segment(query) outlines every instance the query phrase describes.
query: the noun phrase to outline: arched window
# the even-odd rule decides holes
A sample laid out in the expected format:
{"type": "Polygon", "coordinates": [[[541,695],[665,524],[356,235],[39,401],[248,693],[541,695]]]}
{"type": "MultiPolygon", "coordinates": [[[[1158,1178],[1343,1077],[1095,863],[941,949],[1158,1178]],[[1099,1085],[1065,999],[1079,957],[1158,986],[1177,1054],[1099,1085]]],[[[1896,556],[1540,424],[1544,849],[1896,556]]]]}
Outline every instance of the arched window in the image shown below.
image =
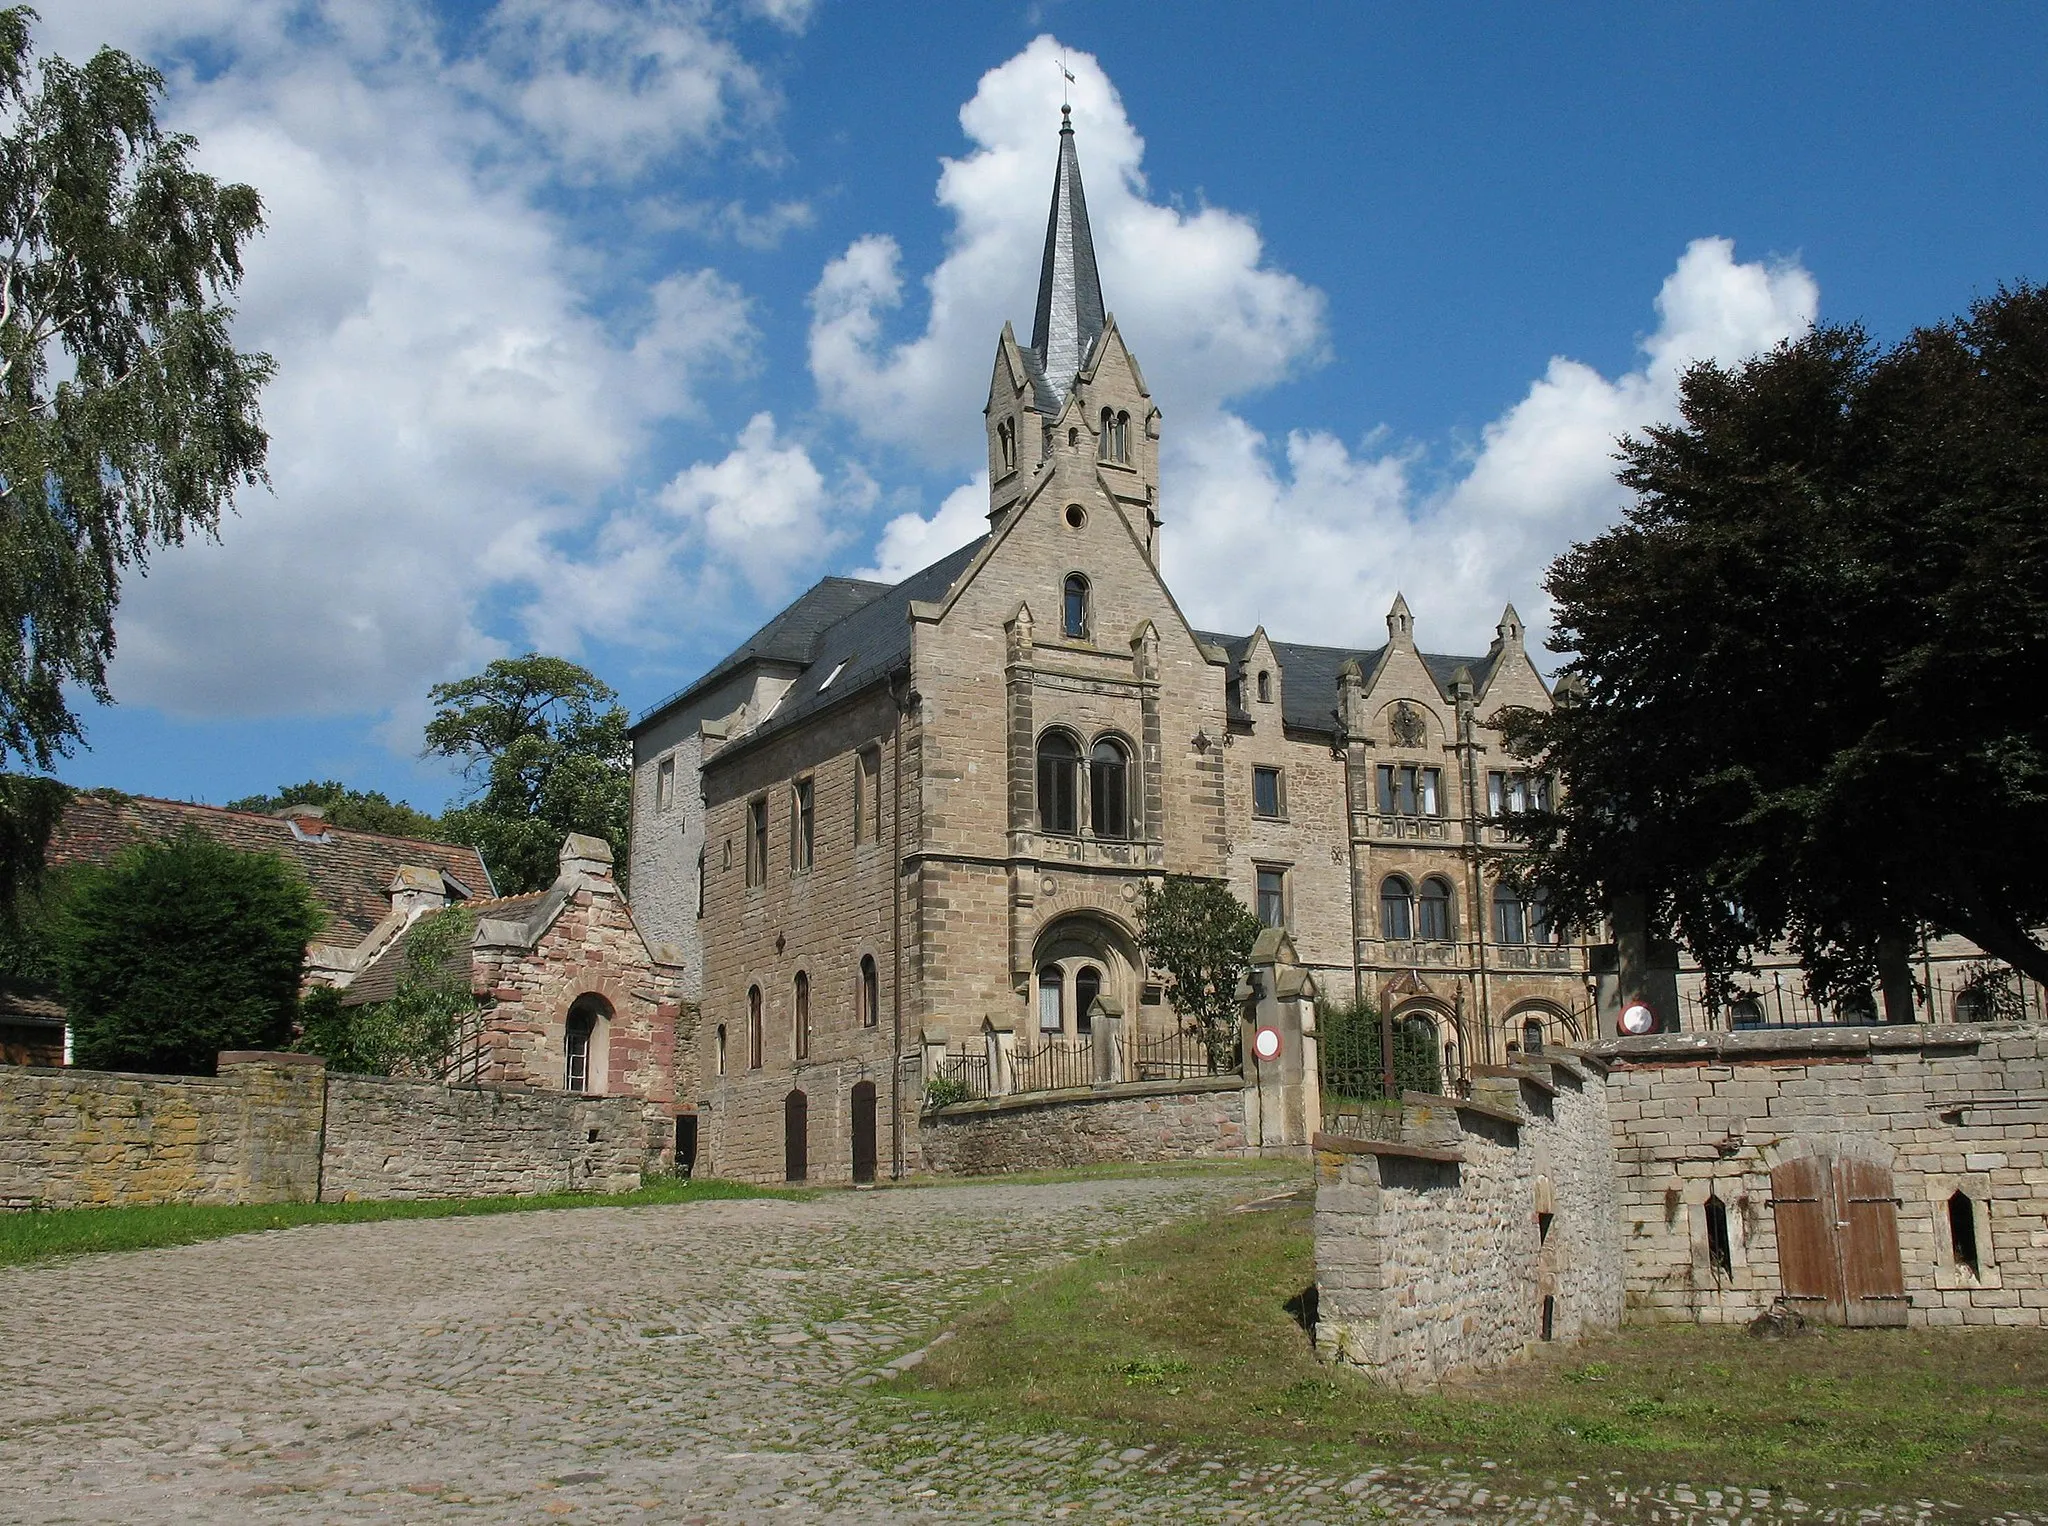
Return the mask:
{"type": "Polygon", "coordinates": [[[1040,829],[1049,834],[1074,835],[1078,832],[1078,776],[1080,764],[1080,751],[1077,743],[1064,732],[1047,732],[1039,741],[1037,756],[1038,800],[1040,829]]]}
{"type": "Polygon", "coordinates": [[[1547,897],[1540,889],[1527,902],[1528,941],[1533,944],[1548,945],[1557,942],[1556,932],[1549,915],[1547,897]]]}
{"type": "Polygon", "coordinates": [[[1063,613],[1062,628],[1064,636],[1070,639],[1087,639],[1089,632],[1089,583],[1085,576],[1074,572],[1065,579],[1063,591],[1063,613]]]}
{"type": "Polygon", "coordinates": [[[1006,420],[998,423],[997,433],[1000,461],[1005,470],[1014,469],[1016,462],[1016,443],[1015,426],[1013,422],[1006,420]]]}
{"type": "Polygon", "coordinates": [[[1949,1199],[1947,1205],[1952,1258],[1955,1265],[1974,1277],[1982,1274],[1977,1238],[1974,1205],[1965,1193],[1956,1190],[1949,1199]]]}
{"type": "Polygon", "coordinates": [[[727,1066],[727,1031],[724,1024],[718,1024],[715,1030],[715,1075],[722,1076],[726,1074],[727,1066]]]}
{"type": "Polygon", "coordinates": [[[1432,876],[1422,883],[1417,906],[1418,914],[1416,936],[1421,941],[1446,942],[1452,938],[1451,887],[1444,878],[1432,876]]]}
{"type": "Polygon", "coordinates": [[[1099,458],[1106,461],[1118,460],[1115,449],[1115,440],[1114,411],[1108,408],[1101,410],[1098,449],[1099,458]]]}
{"type": "Polygon", "coordinates": [[[602,1022],[611,1015],[609,1004],[600,996],[586,994],[573,1001],[566,1017],[564,1034],[565,1090],[579,1094],[600,1092],[604,1089],[601,1068],[603,1059],[602,1022]]]}
{"type": "Polygon", "coordinates": [[[1737,996],[1730,1001],[1728,1009],[1730,1026],[1737,1029],[1755,1028],[1763,1025],[1764,1015],[1762,1005],[1756,996],[1746,994],[1737,996]]]}
{"type": "Polygon", "coordinates": [[[1062,1030],[1063,977],[1058,965],[1049,965],[1041,969],[1038,978],[1038,1022],[1041,1033],[1056,1033],[1062,1030]]]}
{"type": "Polygon", "coordinates": [[[1965,987],[1954,998],[1952,1016],[1954,1023],[1980,1023],[1994,1020],[1995,1013],[1992,995],[1986,983],[1981,981],[1965,987]]]}
{"type": "Polygon", "coordinates": [[[1129,757],[1122,744],[1114,739],[1104,738],[1093,745],[1090,761],[1091,802],[1091,823],[1095,837],[1103,839],[1128,839],[1131,835],[1129,757]]]}
{"type": "Polygon", "coordinates": [[[1494,931],[1496,944],[1520,946],[1528,942],[1524,904],[1516,891],[1510,884],[1502,883],[1496,886],[1493,895],[1494,931]]]}
{"type": "Polygon", "coordinates": [[[1455,1082],[1458,1072],[1458,1050],[1455,1041],[1447,1041],[1443,1044],[1443,1078],[1447,1083],[1455,1082]]]}
{"type": "Polygon", "coordinates": [[[811,1023],[810,983],[806,972],[798,971],[794,978],[793,987],[793,1046],[795,1057],[799,1060],[808,1059],[810,1051],[811,1023]]]}
{"type": "Polygon", "coordinates": [[[1114,427],[1115,444],[1114,461],[1128,465],[1131,459],[1129,440],[1130,422],[1128,413],[1120,411],[1116,417],[1114,427]]]}
{"type": "Polygon", "coordinates": [[[1258,701],[1262,703],[1272,703],[1271,672],[1262,670],[1256,676],[1256,692],[1258,701]]]}
{"type": "Polygon", "coordinates": [[[1389,876],[1383,881],[1380,892],[1380,932],[1383,939],[1393,941],[1407,941],[1413,937],[1412,912],[1412,892],[1409,883],[1399,875],[1389,876]]]}
{"type": "Polygon", "coordinates": [[[1522,1025],[1523,1051],[1526,1056],[1540,1056],[1544,1050],[1544,1038],[1543,1025],[1540,1019],[1533,1017],[1525,1018],[1522,1025]]]}
{"type": "Polygon", "coordinates": [[[878,1022],[878,972],[874,957],[864,955],[861,960],[859,997],[861,1026],[874,1028],[878,1022]]]}
{"type": "Polygon", "coordinates": [[[1092,1021],[1091,1008],[1100,994],[1102,983],[1102,972],[1093,966],[1084,966],[1075,975],[1075,990],[1076,1032],[1082,1034],[1092,1033],[1092,1021]]]}
{"type": "Polygon", "coordinates": [[[1726,1206],[1717,1195],[1710,1194],[1704,1205],[1704,1216],[1709,1266],[1710,1271],[1718,1278],[1732,1278],[1732,1248],[1726,1206]]]}
{"type": "Polygon", "coordinates": [[[1068,435],[1068,441],[1070,448],[1078,446],[1078,427],[1070,427],[1068,435]]]}
{"type": "Polygon", "coordinates": [[[751,986],[748,995],[748,1064],[750,1069],[760,1069],[763,1064],[763,1032],[762,995],[760,986],[751,986]]]}

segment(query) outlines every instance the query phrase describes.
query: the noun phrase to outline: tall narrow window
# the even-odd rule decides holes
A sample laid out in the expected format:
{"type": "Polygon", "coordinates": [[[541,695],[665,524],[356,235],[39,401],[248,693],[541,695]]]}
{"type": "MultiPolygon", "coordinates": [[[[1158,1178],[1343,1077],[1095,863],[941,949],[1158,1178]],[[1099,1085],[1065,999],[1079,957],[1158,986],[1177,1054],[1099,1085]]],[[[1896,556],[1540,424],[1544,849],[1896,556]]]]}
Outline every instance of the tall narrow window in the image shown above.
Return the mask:
{"type": "Polygon", "coordinates": [[[1528,940],[1533,944],[1548,945],[1558,941],[1549,913],[1547,898],[1543,892],[1537,891],[1527,901],[1528,940]]]}
{"type": "Polygon", "coordinates": [[[1080,1034],[1092,1033],[1092,1009],[1101,992],[1102,975],[1100,970],[1092,966],[1084,966],[1075,974],[1075,1020],[1076,1032],[1080,1034]]]}
{"type": "Polygon", "coordinates": [[[700,921],[704,916],[707,885],[707,850],[701,847],[697,860],[697,892],[695,914],[700,921]]]}
{"type": "Polygon", "coordinates": [[[1382,938],[1391,941],[1408,941],[1412,936],[1411,911],[1412,905],[1410,884],[1400,876],[1389,876],[1382,883],[1380,895],[1380,921],[1382,938]]]}
{"type": "Polygon", "coordinates": [[[748,1064],[750,1069],[761,1069],[763,1064],[763,1002],[761,989],[758,985],[750,987],[748,995],[748,1064]]]}
{"type": "Polygon", "coordinates": [[[1105,407],[1101,412],[1098,452],[1100,460],[1111,461],[1118,459],[1115,449],[1114,430],[1114,411],[1105,407]]]}
{"type": "Polygon", "coordinates": [[[724,1024],[718,1024],[715,1030],[715,1075],[724,1076],[727,1071],[727,1031],[724,1024]]]}
{"type": "Polygon", "coordinates": [[[1063,635],[1069,639],[1087,639],[1089,632],[1089,583],[1083,575],[1074,572],[1065,579],[1063,591],[1063,635]]]}
{"type": "Polygon", "coordinates": [[[878,1025],[879,1011],[878,970],[874,957],[864,955],[861,960],[859,989],[860,1021],[863,1027],[873,1028],[878,1025]]]}
{"type": "Polygon", "coordinates": [[[1423,881],[1417,903],[1418,913],[1416,935],[1422,941],[1445,942],[1451,939],[1451,887],[1445,879],[1433,876],[1423,881]]]}
{"type": "Polygon", "coordinates": [[[1953,1263],[1974,1277],[1982,1275],[1973,1202],[1965,1193],[1956,1190],[1947,1202],[1950,1241],[1953,1263]]]}
{"type": "Polygon", "coordinates": [[[1038,1022],[1041,1033],[1056,1033],[1062,1030],[1062,1010],[1063,978],[1061,970],[1056,966],[1047,966],[1041,970],[1038,979],[1038,1022]]]}
{"type": "Polygon", "coordinates": [[[997,434],[1000,463],[1003,470],[1007,471],[1015,468],[1016,460],[1016,443],[1015,424],[1011,421],[1005,420],[998,423],[997,434]]]}
{"type": "Polygon", "coordinates": [[[1527,941],[1524,904],[1515,889],[1505,882],[1496,886],[1493,897],[1495,943],[1503,945],[1524,945],[1527,941]]]}
{"type": "Polygon", "coordinates": [[[758,797],[749,802],[749,829],[747,841],[746,877],[749,887],[765,884],[768,847],[768,803],[765,797],[758,797]]]}
{"type": "Polygon", "coordinates": [[[1256,817],[1279,820],[1284,814],[1284,801],[1282,772],[1279,768],[1255,767],[1253,771],[1253,812],[1256,817]]]}
{"type": "Polygon", "coordinates": [[[1710,1194],[1704,1205],[1704,1216],[1709,1266],[1712,1275],[1722,1279],[1732,1279],[1732,1247],[1726,1205],[1718,1196],[1710,1194]]]}
{"type": "Polygon", "coordinates": [[[1128,755],[1118,741],[1105,738],[1095,743],[1090,758],[1091,822],[1094,835],[1101,839],[1123,840],[1130,837],[1130,787],[1128,755]]]}
{"type": "Polygon", "coordinates": [[[793,1044],[795,1056],[798,1060],[808,1059],[811,1045],[811,1017],[810,984],[807,973],[800,971],[794,976],[793,991],[793,1044]]]}
{"type": "Polygon", "coordinates": [[[1528,1056],[1541,1056],[1544,1049],[1543,1025],[1539,1019],[1532,1017],[1524,1020],[1522,1027],[1522,1041],[1523,1053],[1528,1056]]]}
{"type": "Polygon", "coordinates": [[[565,1088],[568,1092],[581,1094],[588,1089],[591,1042],[595,1023],[594,1017],[588,1012],[572,1011],[567,1021],[565,1033],[565,1049],[566,1067],[565,1088]]]}
{"type": "Polygon", "coordinates": [[[1261,868],[1256,871],[1256,914],[1263,925],[1274,928],[1285,927],[1286,920],[1285,872],[1282,868],[1261,868]]]}
{"type": "Polygon", "coordinates": [[[792,873],[806,873],[812,868],[814,854],[813,781],[807,778],[795,782],[792,787],[790,801],[790,864],[792,873]]]}
{"type": "Polygon", "coordinates": [[[658,812],[665,813],[671,809],[673,801],[675,766],[674,757],[662,759],[658,766],[656,790],[656,808],[658,812]]]}
{"type": "Polygon", "coordinates": [[[1256,677],[1256,693],[1259,703],[1272,703],[1271,676],[1270,672],[1261,670],[1256,677]]]}
{"type": "Polygon", "coordinates": [[[1078,744],[1063,732],[1049,732],[1040,739],[1037,758],[1039,819],[1041,830],[1049,834],[1074,835],[1078,832],[1078,778],[1080,755],[1078,744]]]}
{"type": "Polygon", "coordinates": [[[854,816],[856,842],[875,842],[880,840],[880,768],[881,754],[878,746],[860,750],[856,760],[854,816]]]}
{"type": "Polygon", "coordinates": [[[1114,422],[1114,460],[1121,464],[1129,464],[1131,460],[1130,443],[1130,419],[1127,412],[1119,412],[1114,422]]]}

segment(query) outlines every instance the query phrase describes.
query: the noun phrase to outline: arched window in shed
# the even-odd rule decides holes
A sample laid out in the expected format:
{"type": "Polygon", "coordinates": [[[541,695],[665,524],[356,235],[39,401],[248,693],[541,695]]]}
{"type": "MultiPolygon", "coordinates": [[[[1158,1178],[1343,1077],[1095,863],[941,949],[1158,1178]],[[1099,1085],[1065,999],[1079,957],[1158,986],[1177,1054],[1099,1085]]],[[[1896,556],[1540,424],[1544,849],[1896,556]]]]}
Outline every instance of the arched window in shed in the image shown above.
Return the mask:
{"type": "Polygon", "coordinates": [[[1089,636],[1090,612],[1090,590],[1087,578],[1078,572],[1067,576],[1063,586],[1062,623],[1063,635],[1069,639],[1085,639],[1089,636]]]}
{"type": "Polygon", "coordinates": [[[1128,754],[1119,741],[1105,737],[1094,744],[1090,757],[1091,823],[1096,838],[1121,840],[1131,837],[1130,774],[1128,754]]]}
{"type": "Polygon", "coordinates": [[[1078,833],[1078,776],[1080,765],[1080,750],[1073,738],[1062,732],[1052,731],[1041,737],[1037,752],[1037,770],[1039,821],[1041,830],[1049,834],[1074,835],[1078,833]]]}

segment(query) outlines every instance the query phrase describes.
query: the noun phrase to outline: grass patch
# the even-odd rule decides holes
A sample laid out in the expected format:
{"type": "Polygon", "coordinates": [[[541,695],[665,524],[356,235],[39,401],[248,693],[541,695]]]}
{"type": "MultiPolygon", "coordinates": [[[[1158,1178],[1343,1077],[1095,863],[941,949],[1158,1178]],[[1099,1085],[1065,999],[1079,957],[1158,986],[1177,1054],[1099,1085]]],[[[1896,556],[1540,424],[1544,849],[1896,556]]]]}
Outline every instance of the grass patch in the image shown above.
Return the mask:
{"type": "Polygon", "coordinates": [[[0,1213],[0,1266],[24,1264],[59,1256],[180,1245],[240,1234],[312,1224],[437,1218],[599,1207],[636,1207],[758,1197],[810,1197],[811,1192],[762,1188],[716,1180],[688,1180],[667,1177],[653,1179],[637,1191],[615,1194],[562,1193],[519,1197],[235,1205],[171,1205],[74,1209],[0,1213]]]}
{"type": "Polygon", "coordinates": [[[1305,1176],[1305,1169],[1297,1163],[1252,1157],[1215,1157],[1163,1162],[1117,1162],[1066,1167],[1036,1171],[959,1175],[916,1175],[894,1183],[883,1181],[876,1185],[883,1189],[1048,1185],[1074,1181],[1188,1176],[1207,1177],[1240,1175],[1250,1177],[1305,1176]]]}
{"type": "Polygon", "coordinates": [[[1306,1197],[1271,1208],[1213,1213],[1081,1259],[974,1311],[922,1365],[877,1392],[1020,1429],[1082,1430],[1135,1443],[1160,1442],[1237,1455],[1295,1454],[1331,1470],[1407,1461],[1490,1460],[1532,1482],[1614,1472],[1627,1481],[1768,1487],[1833,1504],[1903,1494],[2008,1510],[2048,1504],[2048,1331],[1821,1330],[1788,1342],[1757,1342],[1740,1329],[1679,1326],[1632,1328],[1427,1394],[1406,1395],[1315,1360],[1303,1328],[1313,1259],[1306,1197]]]}

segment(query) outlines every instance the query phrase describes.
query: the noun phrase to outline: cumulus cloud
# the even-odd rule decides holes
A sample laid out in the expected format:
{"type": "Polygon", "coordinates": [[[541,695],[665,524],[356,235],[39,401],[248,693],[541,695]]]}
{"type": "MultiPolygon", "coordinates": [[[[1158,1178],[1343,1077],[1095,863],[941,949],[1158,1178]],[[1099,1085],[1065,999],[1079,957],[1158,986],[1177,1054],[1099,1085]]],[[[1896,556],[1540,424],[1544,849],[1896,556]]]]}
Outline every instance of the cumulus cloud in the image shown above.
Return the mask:
{"type": "Polygon", "coordinates": [[[930,518],[910,511],[893,517],[886,523],[874,554],[874,564],[855,572],[852,576],[894,583],[978,538],[986,531],[989,508],[989,476],[985,470],[950,493],[930,518]]]}
{"type": "MultiPolygon", "coordinates": [[[[758,80],[697,5],[504,4],[486,19],[477,48],[455,55],[424,4],[198,0],[186,7],[112,3],[87,25],[62,7],[43,45],[79,58],[102,40],[157,59],[208,58],[205,75],[173,71],[171,117],[202,140],[203,168],[262,190],[270,226],[249,249],[236,338],[279,361],[264,401],[274,493],[245,492],[221,542],[165,553],[126,590],[112,680],[118,698],[192,716],[382,712],[514,640],[574,641],[615,621],[622,600],[578,559],[631,569],[634,516],[611,531],[607,512],[635,500],[657,429],[697,416],[705,379],[751,364],[754,330],[745,294],[710,268],[617,286],[602,312],[587,297],[606,282],[604,255],[550,208],[548,188],[604,160],[609,174],[716,143],[769,107],[758,80]],[[586,110],[578,91],[620,97],[586,110]],[[516,42],[528,55],[514,68],[501,54],[516,42]]],[[[789,472],[771,448],[762,468],[789,472]]]]}
{"type": "Polygon", "coordinates": [[[944,259],[924,282],[924,328],[916,336],[892,342],[885,331],[904,301],[900,246],[884,233],[860,238],[827,267],[814,293],[809,360],[822,400],[872,438],[903,445],[934,464],[966,464],[982,450],[976,431],[962,428],[962,401],[984,396],[997,334],[1007,318],[1028,338],[1057,138],[1060,57],[1078,77],[1070,92],[1091,226],[1106,293],[1119,323],[1142,351],[1148,380],[1170,409],[1194,412],[1266,387],[1321,356],[1325,302],[1317,290],[1267,264],[1258,230],[1247,217],[1213,206],[1184,211],[1149,199],[1141,168],[1144,145],[1096,60],[1043,35],[985,76],[959,116],[974,151],[942,163],[937,200],[953,217],[944,259]]]}

